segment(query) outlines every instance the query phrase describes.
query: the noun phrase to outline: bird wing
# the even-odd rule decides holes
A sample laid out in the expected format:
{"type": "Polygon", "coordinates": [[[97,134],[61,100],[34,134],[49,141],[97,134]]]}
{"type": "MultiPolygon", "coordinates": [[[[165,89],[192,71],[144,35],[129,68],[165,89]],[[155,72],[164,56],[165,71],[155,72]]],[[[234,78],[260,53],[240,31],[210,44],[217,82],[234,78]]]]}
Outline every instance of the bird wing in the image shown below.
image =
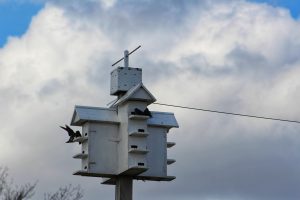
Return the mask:
{"type": "Polygon", "coordinates": [[[70,136],[69,140],[67,141],[66,142],[66,143],[70,143],[74,142],[73,139],[74,141],[74,136],[70,136]]]}
{"type": "Polygon", "coordinates": [[[67,131],[67,129],[65,127],[61,126],[59,127],[67,131]]]}
{"type": "Polygon", "coordinates": [[[66,129],[70,137],[73,136],[75,136],[75,131],[74,133],[73,129],[71,129],[68,125],[64,125],[66,126],[66,129]]]}

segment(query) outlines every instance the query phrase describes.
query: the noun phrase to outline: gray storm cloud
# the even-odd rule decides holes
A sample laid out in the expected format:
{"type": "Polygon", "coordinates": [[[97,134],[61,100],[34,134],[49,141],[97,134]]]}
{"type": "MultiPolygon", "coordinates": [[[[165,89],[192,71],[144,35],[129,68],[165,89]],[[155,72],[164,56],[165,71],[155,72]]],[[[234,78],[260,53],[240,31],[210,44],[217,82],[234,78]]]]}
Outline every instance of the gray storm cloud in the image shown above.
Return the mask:
{"type": "MultiPolygon", "coordinates": [[[[23,182],[40,180],[36,200],[42,198],[44,191],[55,190],[58,186],[70,183],[81,184],[85,191],[85,199],[113,199],[113,187],[100,185],[100,180],[91,178],[75,177],[71,174],[81,165],[70,157],[78,151],[78,147],[64,144],[66,137],[58,126],[65,123],[69,123],[74,105],[104,106],[113,98],[109,96],[109,75],[112,63],[121,57],[124,49],[132,49],[141,44],[143,48],[131,56],[130,61],[133,67],[143,67],[143,82],[160,102],[190,106],[293,119],[299,120],[299,86],[300,60],[297,55],[300,47],[300,24],[290,16],[287,10],[266,5],[239,1],[89,1],[49,1],[43,9],[33,19],[27,32],[21,38],[11,37],[8,42],[0,51],[0,103],[2,124],[0,131],[2,137],[0,157],[2,164],[8,166],[16,181],[23,182]]],[[[178,144],[168,153],[178,161],[169,168],[169,174],[177,176],[176,181],[169,183],[153,183],[135,182],[135,199],[179,199],[198,200],[255,199],[259,200],[272,199],[297,200],[300,196],[300,159],[298,148],[300,144],[299,125],[284,123],[240,118],[157,106],[153,105],[150,109],[175,112],[180,125],[179,129],[171,131],[168,138],[178,144]]]]}

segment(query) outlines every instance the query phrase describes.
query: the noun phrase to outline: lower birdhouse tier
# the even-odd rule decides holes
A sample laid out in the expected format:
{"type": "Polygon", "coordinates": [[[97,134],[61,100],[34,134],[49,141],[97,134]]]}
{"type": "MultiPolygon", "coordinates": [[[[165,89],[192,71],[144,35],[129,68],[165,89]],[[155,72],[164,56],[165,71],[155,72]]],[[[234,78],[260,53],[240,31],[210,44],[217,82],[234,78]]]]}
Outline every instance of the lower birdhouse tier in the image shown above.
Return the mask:
{"type": "Polygon", "coordinates": [[[145,164],[144,163],[140,163],[140,164],[136,166],[132,166],[130,167],[125,171],[120,174],[121,175],[131,176],[135,176],[140,174],[148,170],[149,169],[145,166],[144,166],[145,164]]]}
{"type": "MultiPolygon", "coordinates": [[[[151,181],[171,181],[177,178],[174,176],[158,177],[154,177],[144,176],[138,175],[140,176],[136,176],[132,178],[136,180],[151,181]]],[[[116,177],[111,177],[113,178],[102,178],[102,180],[101,184],[110,185],[116,185],[116,177]]]]}
{"type": "MultiPolygon", "coordinates": [[[[101,177],[103,178],[101,183],[103,184],[112,185],[116,185],[116,181],[117,175],[109,174],[100,174],[87,172],[85,171],[80,170],[75,172],[74,171],[73,175],[85,176],[90,177],[101,177]]],[[[171,181],[175,179],[177,178],[174,176],[157,177],[151,176],[146,176],[138,175],[131,177],[135,180],[152,181],[171,181]]],[[[144,171],[148,170],[141,167],[137,167],[132,169],[132,171],[136,171],[133,173],[135,173],[138,171],[144,171]]]]}
{"type": "MultiPolygon", "coordinates": [[[[147,180],[170,181],[176,177],[171,176],[167,176],[167,163],[170,164],[170,158],[167,162],[167,147],[174,146],[175,143],[167,142],[167,134],[170,128],[179,127],[173,113],[159,112],[151,111],[151,116],[131,114],[132,109],[119,109],[119,107],[103,108],[76,106],[74,112],[71,125],[78,126],[82,126],[82,136],[75,139],[76,142],[80,142],[82,146],[82,152],[73,157],[77,159],[81,159],[81,170],[74,173],[75,175],[112,178],[121,175],[128,175],[138,180],[147,180]]],[[[139,105],[138,109],[144,110],[139,105]]],[[[124,105],[120,103],[120,107],[124,105]]]]}
{"type": "Polygon", "coordinates": [[[96,173],[90,172],[83,170],[79,170],[75,172],[74,171],[73,175],[85,176],[92,177],[100,177],[104,178],[102,177],[111,178],[116,177],[116,175],[115,174],[103,173],[96,173]]]}

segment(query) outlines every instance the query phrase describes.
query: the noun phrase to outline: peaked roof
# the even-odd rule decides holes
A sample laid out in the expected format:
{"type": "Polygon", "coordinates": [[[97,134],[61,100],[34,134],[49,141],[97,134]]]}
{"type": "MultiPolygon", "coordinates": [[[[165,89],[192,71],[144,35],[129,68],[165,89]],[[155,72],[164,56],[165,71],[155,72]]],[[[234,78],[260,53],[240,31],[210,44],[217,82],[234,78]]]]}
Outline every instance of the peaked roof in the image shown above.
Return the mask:
{"type": "Polygon", "coordinates": [[[113,106],[114,107],[119,105],[127,101],[131,100],[135,100],[147,102],[149,104],[150,104],[156,101],[156,99],[142,83],[139,84],[133,87],[129,90],[119,99],[116,102],[113,106]]]}

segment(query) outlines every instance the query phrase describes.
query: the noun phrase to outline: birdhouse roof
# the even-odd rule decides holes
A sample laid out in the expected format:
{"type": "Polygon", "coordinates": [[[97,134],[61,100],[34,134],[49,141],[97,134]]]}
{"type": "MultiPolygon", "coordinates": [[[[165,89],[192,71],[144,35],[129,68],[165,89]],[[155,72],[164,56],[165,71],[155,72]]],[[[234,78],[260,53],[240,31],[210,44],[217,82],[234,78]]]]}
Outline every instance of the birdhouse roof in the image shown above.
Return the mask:
{"type": "Polygon", "coordinates": [[[76,105],[74,111],[71,122],[71,125],[78,126],[79,126],[88,121],[100,122],[113,123],[120,123],[118,118],[116,109],[110,108],[92,107],[84,106],[80,106],[76,105]]]}
{"type": "MultiPolygon", "coordinates": [[[[120,123],[119,118],[118,120],[117,110],[112,108],[91,107],[87,106],[80,106],[76,105],[74,111],[73,116],[71,121],[71,125],[76,126],[80,126],[84,124],[86,122],[94,122],[109,123],[113,123],[117,124],[120,123]]],[[[148,119],[147,124],[150,126],[164,127],[166,128],[179,127],[176,119],[173,113],[152,111],[152,113],[151,111],[152,117],[148,119]]]]}
{"type": "Polygon", "coordinates": [[[178,128],[179,126],[177,121],[173,113],[165,112],[161,112],[153,111],[151,112],[152,116],[152,117],[148,119],[147,124],[150,126],[156,126],[160,127],[173,128],[173,127],[178,128]]]}
{"type": "Polygon", "coordinates": [[[114,107],[119,105],[127,101],[132,100],[143,101],[148,103],[149,104],[150,104],[156,101],[156,99],[142,83],[139,84],[133,87],[129,90],[119,99],[118,99],[114,105],[114,107]]]}

